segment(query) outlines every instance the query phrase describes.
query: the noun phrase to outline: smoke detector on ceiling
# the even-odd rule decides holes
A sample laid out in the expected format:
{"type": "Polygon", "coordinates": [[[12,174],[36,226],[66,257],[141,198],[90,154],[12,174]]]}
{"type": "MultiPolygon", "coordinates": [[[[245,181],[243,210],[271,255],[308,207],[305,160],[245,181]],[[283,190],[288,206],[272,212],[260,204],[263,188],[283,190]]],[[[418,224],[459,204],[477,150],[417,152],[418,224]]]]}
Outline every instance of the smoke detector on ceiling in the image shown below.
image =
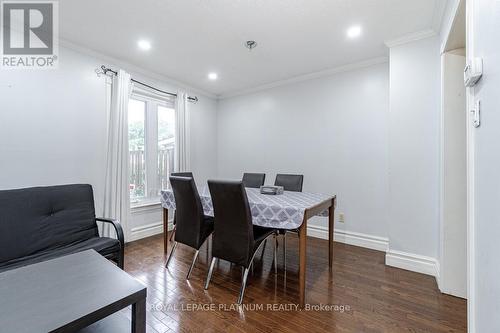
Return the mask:
{"type": "Polygon", "coordinates": [[[245,47],[249,49],[250,51],[256,47],[257,47],[257,42],[252,40],[251,40],[244,42],[245,47]]]}

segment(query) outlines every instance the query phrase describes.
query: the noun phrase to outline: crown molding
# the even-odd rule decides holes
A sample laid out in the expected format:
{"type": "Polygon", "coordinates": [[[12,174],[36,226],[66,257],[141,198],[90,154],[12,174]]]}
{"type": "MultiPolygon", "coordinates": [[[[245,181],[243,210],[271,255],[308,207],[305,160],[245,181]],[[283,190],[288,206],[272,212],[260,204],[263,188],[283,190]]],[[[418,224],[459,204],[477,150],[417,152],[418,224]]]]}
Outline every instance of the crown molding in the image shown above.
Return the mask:
{"type": "Polygon", "coordinates": [[[63,47],[97,59],[109,65],[123,68],[133,73],[168,84],[176,89],[183,89],[191,93],[200,94],[212,99],[217,99],[217,95],[214,94],[173,79],[167,76],[153,72],[113,57],[109,56],[88,48],[63,39],[59,39],[59,45],[63,47]]]}
{"type": "Polygon", "coordinates": [[[408,43],[413,42],[438,35],[442,30],[443,26],[445,23],[447,9],[452,1],[457,2],[461,0],[448,0],[444,1],[436,1],[433,15],[432,19],[431,28],[407,34],[395,39],[384,41],[385,45],[390,48],[408,43]]]}
{"type": "Polygon", "coordinates": [[[438,34],[432,29],[426,29],[424,30],[423,30],[408,34],[392,40],[386,41],[384,43],[386,46],[390,48],[402,45],[424,39],[436,36],[438,34]]]}
{"type": "Polygon", "coordinates": [[[339,73],[351,71],[379,64],[387,63],[389,61],[388,57],[379,57],[360,62],[332,68],[307,74],[296,76],[288,79],[276,81],[246,89],[241,90],[234,92],[220,95],[217,99],[221,100],[243,95],[249,94],[269,89],[296,83],[333,75],[339,73]]]}

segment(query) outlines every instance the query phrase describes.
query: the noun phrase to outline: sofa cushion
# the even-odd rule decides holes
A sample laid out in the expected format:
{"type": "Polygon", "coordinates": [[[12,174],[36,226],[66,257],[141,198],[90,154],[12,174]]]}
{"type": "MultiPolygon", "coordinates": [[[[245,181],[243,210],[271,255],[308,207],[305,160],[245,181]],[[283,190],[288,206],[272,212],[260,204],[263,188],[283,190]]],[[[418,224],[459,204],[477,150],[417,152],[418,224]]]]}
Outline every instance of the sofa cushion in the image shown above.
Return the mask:
{"type": "Polygon", "coordinates": [[[98,236],[98,231],[95,216],[92,186],[77,184],[73,185],[52,186],[0,191],[0,263],[63,247],[67,245],[86,240],[98,236]]]}
{"type": "Polygon", "coordinates": [[[115,239],[104,237],[95,237],[89,239],[52,250],[41,252],[28,256],[11,260],[6,262],[0,263],[0,272],[36,263],[74,253],[84,251],[89,249],[93,249],[100,253],[101,255],[106,256],[117,253],[120,248],[120,242],[115,239]]]}

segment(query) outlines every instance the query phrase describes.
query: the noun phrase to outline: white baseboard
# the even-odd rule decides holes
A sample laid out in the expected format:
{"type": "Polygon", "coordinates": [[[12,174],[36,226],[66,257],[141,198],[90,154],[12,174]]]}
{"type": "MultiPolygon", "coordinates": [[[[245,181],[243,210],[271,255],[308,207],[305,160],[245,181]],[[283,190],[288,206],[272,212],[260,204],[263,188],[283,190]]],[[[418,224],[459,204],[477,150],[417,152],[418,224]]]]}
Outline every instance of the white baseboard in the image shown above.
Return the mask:
{"type": "Polygon", "coordinates": [[[437,279],[439,278],[439,262],[435,258],[409,253],[399,251],[389,250],[386,254],[386,265],[407,270],[411,271],[425,274],[433,276],[437,279]]]}
{"type": "MultiPolygon", "coordinates": [[[[157,222],[150,224],[141,226],[133,228],[132,228],[128,239],[127,242],[129,242],[133,241],[152,236],[163,233],[163,222],[157,222]]],[[[168,227],[169,231],[172,230],[172,221],[169,221],[169,225],[168,227]]]]}
{"type": "MultiPolygon", "coordinates": [[[[439,280],[439,262],[434,258],[399,251],[389,250],[389,242],[388,238],[341,230],[336,229],[334,232],[334,240],[338,242],[385,252],[386,252],[386,265],[407,270],[434,276],[439,280]]],[[[163,222],[158,222],[138,227],[132,228],[128,241],[133,241],[163,233],[163,222]]],[[[308,236],[323,239],[328,239],[328,231],[326,227],[310,225],[307,230],[308,236]]],[[[172,230],[172,221],[169,221],[169,230],[172,230]]]]}
{"type": "MultiPolygon", "coordinates": [[[[434,276],[439,282],[440,270],[439,263],[435,258],[409,253],[399,251],[389,250],[389,242],[388,238],[341,230],[336,229],[334,232],[334,241],[347,244],[376,250],[386,252],[386,265],[403,269],[415,272],[434,276]]],[[[308,226],[308,236],[324,239],[328,239],[328,232],[326,227],[314,226],[308,226]]]]}
{"type": "MultiPolygon", "coordinates": [[[[334,230],[334,241],[347,244],[386,252],[388,247],[388,240],[387,238],[340,230],[334,230]]],[[[130,236],[128,241],[133,241],[159,234],[163,232],[163,222],[158,222],[134,228],[131,229],[130,236]]],[[[326,227],[314,226],[308,226],[307,236],[323,239],[328,239],[328,232],[326,227]]],[[[169,230],[172,230],[172,221],[169,221],[169,230]]]]}
{"type": "MultiPolygon", "coordinates": [[[[347,244],[371,249],[386,252],[388,248],[388,239],[383,237],[374,236],[365,234],[347,231],[335,229],[334,232],[334,241],[347,244]]],[[[328,239],[328,231],[326,227],[317,226],[309,225],[307,229],[307,234],[312,237],[324,239],[328,239]]]]}
{"type": "Polygon", "coordinates": [[[442,278],[440,274],[440,262],[436,259],[435,258],[436,263],[436,267],[435,272],[436,270],[436,274],[435,276],[438,287],[438,289],[443,293],[447,293],[443,291],[442,284],[442,278]]]}

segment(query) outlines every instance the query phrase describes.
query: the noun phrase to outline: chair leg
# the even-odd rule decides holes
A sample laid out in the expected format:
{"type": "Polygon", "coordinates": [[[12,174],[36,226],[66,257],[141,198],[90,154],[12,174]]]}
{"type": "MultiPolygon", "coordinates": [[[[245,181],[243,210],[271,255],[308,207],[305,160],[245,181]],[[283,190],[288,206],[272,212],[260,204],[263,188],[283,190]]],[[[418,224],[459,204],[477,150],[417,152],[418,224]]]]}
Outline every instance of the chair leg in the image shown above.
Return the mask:
{"type": "Polygon", "coordinates": [[[173,228],[172,232],[169,238],[169,241],[172,241],[174,235],[176,231],[176,225],[174,225],[173,228]]]}
{"type": "Polygon", "coordinates": [[[286,257],[287,247],[287,243],[286,238],[287,232],[285,232],[283,236],[283,253],[284,267],[284,271],[286,271],[286,257]]]}
{"type": "Polygon", "coordinates": [[[238,299],[237,304],[241,305],[242,303],[243,298],[246,286],[248,274],[249,272],[249,268],[245,268],[243,275],[241,289],[240,288],[240,293],[238,299]]]}
{"type": "Polygon", "coordinates": [[[199,254],[199,250],[196,250],[193,260],[187,275],[186,279],[189,280],[190,276],[196,262],[197,258],[199,254]]]}
{"type": "Polygon", "coordinates": [[[210,281],[212,276],[215,263],[217,258],[213,257],[211,262],[207,277],[204,289],[207,290],[209,286],[210,281]]]}
{"type": "Polygon", "coordinates": [[[262,261],[266,246],[267,242],[267,238],[266,240],[265,238],[264,243],[262,247],[262,250],[260,260],[262,261]]]}
{"type": "Polygon", "coordinates": [[[172,258],[177,245],[177,242],[174,242],[172,249],[166,263],[165,267],[168,268],[169,263],[172,258]]]}
{"type": "Polygon", "coordinates": [[[277,273],[277,253],[278,243],[277,238],[278,238],[276,234],[274,236],[274,271],[276,275],[277,273]]]}

